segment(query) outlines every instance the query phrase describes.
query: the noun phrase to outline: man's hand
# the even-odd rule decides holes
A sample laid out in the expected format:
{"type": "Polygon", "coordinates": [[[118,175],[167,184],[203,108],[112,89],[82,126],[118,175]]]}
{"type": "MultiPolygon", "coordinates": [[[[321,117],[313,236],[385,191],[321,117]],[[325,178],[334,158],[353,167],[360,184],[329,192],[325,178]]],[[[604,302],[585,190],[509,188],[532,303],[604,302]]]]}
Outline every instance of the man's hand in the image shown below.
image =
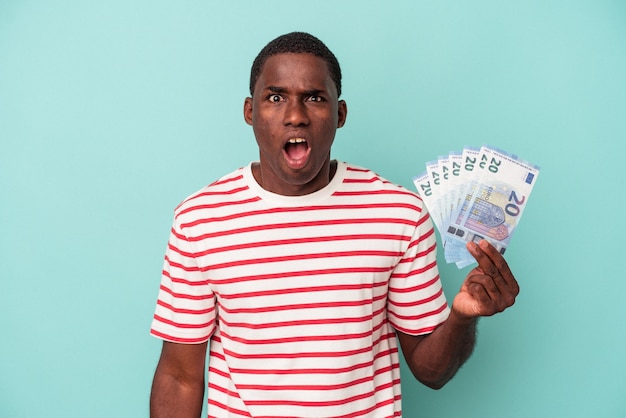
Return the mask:
{"type": "Polygon", "coordinates": [[[447,320],[430,334],[425,336],[412,336],[398,332],[398,336],[407,364],[417,379],[433,389],[441,388],[451,379],[462,364],[469,358],[475,343],[476,319],[481,316],[490,316],[503,311],[512,305],[519,292],[519,286],[502,255],[486,241],[482,240],[478,245],[472,242],[467,244],[468,249],[478,262],[478,266],[471,270],[453,301],[451,312],[447,320]]]}
{"type": "Polygon", "coordinates": [[[483,239],[479,244],[468,242],[467,248],[477,261],[479,265],[471,270],[464,282],[459,292],[453,300],[452,309],[454,313],[462,317],[473,318],[481,316],[490,316],[503,311],[514,304],[516,298],[519,293],[519,286],[502,255],[490,244],[483,239]]]}

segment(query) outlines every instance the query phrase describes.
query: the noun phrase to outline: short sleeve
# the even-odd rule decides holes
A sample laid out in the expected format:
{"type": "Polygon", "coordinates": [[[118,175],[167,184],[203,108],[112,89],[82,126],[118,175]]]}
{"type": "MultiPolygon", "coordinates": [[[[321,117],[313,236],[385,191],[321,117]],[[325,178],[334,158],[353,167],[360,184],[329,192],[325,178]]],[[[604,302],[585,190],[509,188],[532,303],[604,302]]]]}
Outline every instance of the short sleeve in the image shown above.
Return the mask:
{"type": "Polygon", "coordinates": [[[151,334],[164,340],[181,343],[200,343],[208,340],[214,331],[216,317],[215,296],[210,287],[206,275],[198,264],[193,244],[183,233],[175,218],[170,234],[163,267],[160,289],[151,328],[151,334]]]}
{"type": "Polygon", "coordinates": [[[420,335],[430,333],[449,316],[449,309],[440,279],[436,260],[437,248],[435,233],[432,221],[424,205],[423,205],[410,242],[404,255],[392,273],[389,285],[387,309],[390,323],[399,331],[412,335],[420,335]]]}

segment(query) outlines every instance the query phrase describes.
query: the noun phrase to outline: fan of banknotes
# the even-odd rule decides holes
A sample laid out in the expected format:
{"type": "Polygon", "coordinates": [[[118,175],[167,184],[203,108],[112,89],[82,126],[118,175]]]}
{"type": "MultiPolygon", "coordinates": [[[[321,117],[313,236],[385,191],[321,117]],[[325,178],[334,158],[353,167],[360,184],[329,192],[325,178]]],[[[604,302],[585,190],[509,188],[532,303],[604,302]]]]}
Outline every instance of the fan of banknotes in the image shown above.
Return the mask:
{"type": "Polygon", "coordinates": [[[482,146],[481,148],[467,147],[461,152],[453,152],[434,161],[426,163],[426,171],[412,179],[428,210],[444,244],[444,253],[446,262],[456,264],[459,269],[475,263],[474,259],[466,248],[466,242],[473,241],[487,240],[503,254],[506,249],[523,213],[539,173],[539,167],[506,152],[491,146],[482,146]]]}

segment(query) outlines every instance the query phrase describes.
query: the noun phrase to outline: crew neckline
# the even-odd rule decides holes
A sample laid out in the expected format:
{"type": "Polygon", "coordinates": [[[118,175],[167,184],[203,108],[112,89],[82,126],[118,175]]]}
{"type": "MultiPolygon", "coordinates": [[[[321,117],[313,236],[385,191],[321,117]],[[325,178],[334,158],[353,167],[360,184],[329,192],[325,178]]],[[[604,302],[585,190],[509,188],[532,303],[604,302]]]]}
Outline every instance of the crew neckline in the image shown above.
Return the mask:
{"type": "Polygon", "coordinates": [[[258,184],[252,173],[252,162],[243,167],[243,177],[249,188],[256,194],[264,200],[288,206],[295,206],[304,204],[308,204],[328,198],[336,191],[343,182],[346,171],[346,163],[341,161],[337,160],[337,167],[334,175],[328,185],[321,189],[305,195],[293,196],[286,196],[267,191],[258,184]]]}

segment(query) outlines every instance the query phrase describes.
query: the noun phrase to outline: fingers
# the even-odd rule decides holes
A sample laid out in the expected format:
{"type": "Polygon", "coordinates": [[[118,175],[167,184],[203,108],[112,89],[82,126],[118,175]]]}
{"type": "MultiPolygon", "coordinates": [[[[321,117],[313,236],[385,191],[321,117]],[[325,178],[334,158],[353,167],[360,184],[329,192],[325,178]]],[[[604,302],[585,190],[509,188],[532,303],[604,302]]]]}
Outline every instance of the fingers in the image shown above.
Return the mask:
{"type": "Polygon", "coordinates": [[[507,263],[501,254],[490,243],[485,240],[481,240],[479,244],[471,242],[467,243],[467,247],[470,252],[476,259],[480,268],[484,274],[494,278],[501,276],[504,281],[509,285],[517,288],[517,283],[507,263]]]}
{"type": "Polygon", "coordinates": [[[490,315],[504,310],[514,304],[516,298],[519,293],[519,286],[508,265],[500,253],[490,244],[483,239],[478,245],[472,242],[468,243],[467,247],[470,252],[476,259],[478,263],[478,267],[471,271],[466,280],[466,289],[472,295],[475,300],[481,304],[486,315],[490,315]]]}
{"type": "Polygon", "coordinates": [[[499,278],[494,278],[478,272],[474,272],[469,275],[466,280],[465,285],[466,290],[477,303],[479,307],[477,310],[484,316],[489,316],[503,311],[515,303],[517,292],[508,288],[499,278]]]}

